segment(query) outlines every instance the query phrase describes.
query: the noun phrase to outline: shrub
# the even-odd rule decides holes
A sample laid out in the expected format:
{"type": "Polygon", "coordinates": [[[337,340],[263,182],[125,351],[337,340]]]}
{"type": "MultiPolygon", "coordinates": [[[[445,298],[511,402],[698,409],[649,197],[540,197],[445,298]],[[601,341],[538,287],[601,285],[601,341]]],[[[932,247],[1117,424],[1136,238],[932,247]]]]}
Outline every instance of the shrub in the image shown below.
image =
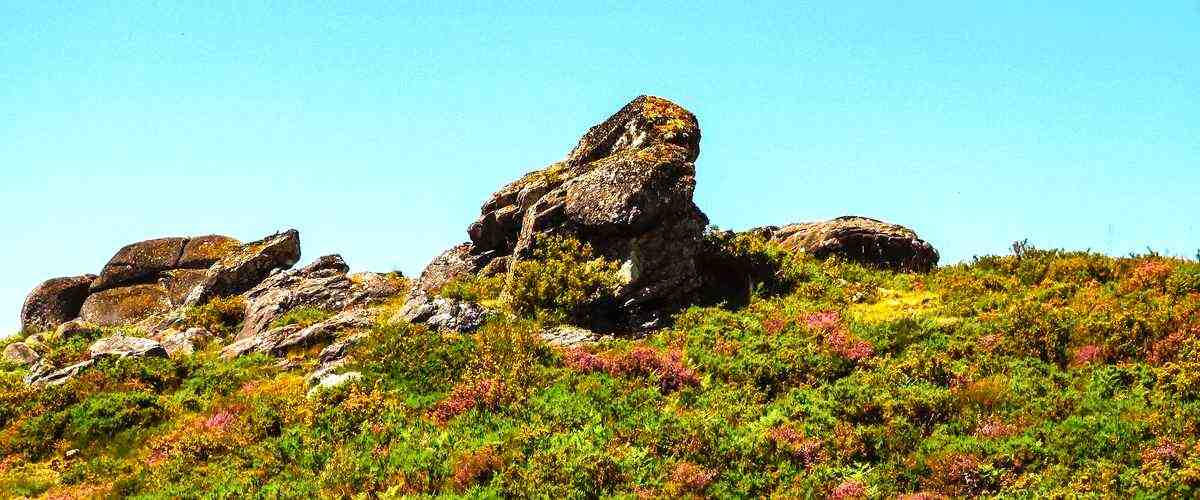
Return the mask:
{"type": "Polygon", "coordinates": [[[226,297],[215,297],[203,305],[186,307],[182,311],[182,323],[187,327],[199,327],[204,328],[218,335],[228,335],[236,331],[236,327],[244,320],[246,309],[246,303],[244,297],[240,295],[226,297]]]}
{"type": "Polygon", "coordinates": [[[124,430],[155,423],[166,415],[166,411],[161,404],[157,395],[143,391],[102,393],[86,399],[69,411],[66,432],[80,442],[85,442],[96,439],[109,438],[124,430]]]}
{"type": "Polygon", "coordinates": [[[485,276],[479,276],[472,274],[455,277],[440,288],[437,294],[443,297],[470,302],[483,303],[497,301],[503,292],[505,281],[505,275],[485,276]]]}
{"type": "Polygon", "coordinates": [[[536,317],[549,321],[580,321],[588,317],[590,306],[611,297],[620,283],[617,264],[594,256],[591,246],[567,237],[539,237],[531,260],[522,260],[514,264],[504,288],[504,296],[511,310],[518,315],[526,317],[536,317]]]}
{"type": "Polygon", "coordinates": [[[303,306],[294,308],[276,318],[270,325],[271,329],[291,325],[297,325],[303,327],[307,327],[325,320],[333,316],[333,312],[324,309],[308,306],[303,306]]]}

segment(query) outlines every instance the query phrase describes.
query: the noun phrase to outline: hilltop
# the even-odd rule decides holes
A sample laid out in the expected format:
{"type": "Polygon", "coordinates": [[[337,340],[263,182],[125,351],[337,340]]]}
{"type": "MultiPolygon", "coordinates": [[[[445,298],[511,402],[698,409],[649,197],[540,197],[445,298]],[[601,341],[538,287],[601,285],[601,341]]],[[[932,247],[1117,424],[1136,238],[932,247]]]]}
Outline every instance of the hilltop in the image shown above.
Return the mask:
{"type": "Polygon", "coordinates": [[[745,232],[720,231],[692,200],[702,133],[694,114],[665,98],[641,96],[586,132],[565,158],[514,180],[485,201],[464,242],[435,257],[418,276],[352,272],[339,255],[322,256],[301,268],[300,233],[289,229],[249,243],[224,235],[164,237],[123,246],[97,274],[48,279],[31,292],[21,312],[23,332],[0,343],[0,489],[5,496],[88,497],[391,497],[415,495],[518,496],[933,498],[975,496],[1195,495],[1200,477],[1200,262],[1151,254],[1116,257],[1014,244],[1012,253],[939,268],[937,249],[907,227],[856,215],[816,222],[779,221],[745,232]]]}

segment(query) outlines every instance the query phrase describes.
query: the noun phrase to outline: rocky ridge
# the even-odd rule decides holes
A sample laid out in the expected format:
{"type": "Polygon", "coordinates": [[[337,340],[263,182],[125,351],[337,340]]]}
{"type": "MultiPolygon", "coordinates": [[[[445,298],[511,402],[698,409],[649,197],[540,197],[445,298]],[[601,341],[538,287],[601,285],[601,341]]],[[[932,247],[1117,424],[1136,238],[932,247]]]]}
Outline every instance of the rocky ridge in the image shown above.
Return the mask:
{"type": "MultiPolygon", "coordinates": [[[[227,359],[258,352],[282,358],[296,351],[320,348],[319,365],[308,377],[317,386],[354,378],[337,372],[349,347],[362,337],[356,333],[383,322],[423,323],[434,329],[470,333],[496,312],[487,304],[440,295],[447,283],[466,278],[507,278],[518,263],[530,261],[541,238],[562,236],[583,242],[604,260],[616,263],[618,283],[610,298],[590,304],[587,324],[548,326],[542,337],[553,345],[568,346],[667,326],[674,314],[691,305],[743,304],[760,275],[771,272],[740,261],[708,243],[708,218],[693,201],[701,135],[697,118],[687,110],[661,97],[641,96],[586,132],[565,158],[505,185],[482,204],[479,217],[466,229],[469,240],[438,255],[409,285],[388,274],[366,273],[349,274],[349,266],[337,255],[322,256],[299,270],[291,268],[300,260],[299,232],[290,229],[247,244],[221,235],[157,238],[121,247],[98,274],[50,279],[32,290],[20,314],[24,329],[60,336],[102,327],[128,326],[139,334],[104,337],[92,343],[89,358],[66,366],[53,366],[38,357],[35,335],[5,348],[5,359],[32,367],[26,382],[37,385],[62,383],[104,356],[185,356],[208,341],[222,341],[221,355],[227,359]],[[186,324],[187,312],[215,300],[237,298],[242,326],[228,337],[186,324]],[[331,314],[312,323],[277,323],[284,315],[303,307],[331,314]],[[399,302],[394,310],[377,307],[385,301],[399,302]]],[[[842,217],[831,221],[765,227],[746,232],[790,250],[820,257],[836,256],[889,269],[924,272],[936,267],[937,251],[908,228],[862,217],[842,217]]]]}

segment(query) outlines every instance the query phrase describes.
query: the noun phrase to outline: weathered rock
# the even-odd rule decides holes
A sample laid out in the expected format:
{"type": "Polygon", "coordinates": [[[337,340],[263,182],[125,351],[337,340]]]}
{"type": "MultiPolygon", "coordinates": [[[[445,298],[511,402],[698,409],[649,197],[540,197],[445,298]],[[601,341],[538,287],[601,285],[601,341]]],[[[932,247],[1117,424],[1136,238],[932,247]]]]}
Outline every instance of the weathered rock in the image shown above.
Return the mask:
{"type": "Polygon", "coordinates": [[[312,380],[313,387],[306,393],[306,397],[310,398],[316,395],[321,391],[337,387],[362,378],[362,373],[355,371],[350,371],[343,373],[326,373],[312,380]]]}
{"type": "Polygon", "coordinates": [[[55,332],[55,337],[61,340],[68,340],[72,338],[88,335],[101,328],[97,325],[80,319],[75,319],[59,325],[55,332]]]}
{"type": "Polygon", "coordinates": [[[478,304],[470,302],[440,297],[430,297],[422,293],[411,297],[390,321],[392,322],[405,321],[416,324],[424,324],[435,330],[443,330],[461,332],[469,332],[478,329],[486,321],[487,310],[478,304]]]}
{"type": "Polygon", "coordinates": [[[612,336],[599,334],[587,329],[568,325],[561,325],[544,329],[540,333],[540,337],[550,345],[560,347],[571,347],[608,340],[613,338],[612,336]]]}
{"type": "Polygon", "coordinates": [[[602,257],[620,262],[625,285],[618,291],[616,304],[602,307],[603,322],[615,328],[650,328],[661,325],[670,314],[686,306],[703,283],[696,263],[707,218],[692,201],[695,184],[694,160],[699,156],[700,126],[691,113],[666,99],[642,95],[605,121],[591,128],[564,160],[527,175],[499,190],[482,206],[480,218],[467,229],[472,243],[453,248],[425,268],[413,291],[433,295],[446,281],[465,274],[505,272],[514,260],[528,259],[538,236],[564,234],[590,244],[602,257]]]}
{"type": "Polygon", "coordinates": [[[161,272],[158,282],[167,292],[169,299],[174,306],[183,305],[186,300],[188,294],[197,286],[202,283],[207,275],[207,270],[203,269],[173,269],[161,272]]]}
{"type": "Polygon", "coordinates": [[[486,264],[493,252],[484,252],[482,256],[472,253],[474,248],[471,243],[463,243],[448,250],[433,259],[425,268],[413,284],[414,293],[434,295],[447,283],[456,278],[476,273],[486,264]]]}
{"type": "Polygon", "coordinates": [[[25,384],[37,387],[56,386],[64,383],[75,377],[85,369],[93,365],[95,360],[88,359],[57,370],[43,362],[39,362],[28,374],[24,379],[25,384]]]}
{"type": "Polygon", "coordinates": [[[49,330],[77,317],[86,298],[90,287],[96,276],[90,275],[55,278],[40,283],[27,297],[21,311],[21,325],[24,330],[49,330]]]}
{"type": "Polygon", "coordinates": [[[194,327],[181,332],[174,330],[169,330],[162,335],[160,341],[161,345],[170,357],[187,356],[193,354],[196,348],[211,340],[215,336],[210,332],[204,328],[194,327]]]}
{"type": "Polygon", "coordinates": [[[936,266],[939,256],[937,250],[908,228],[865,217],[845,216],[822,222],[792,224],[787,226],[762,228],[755,231],[791,250],[806,252],[820,258],[836,255],[860,263],[888,269],[919,272],[927,272],[936,266]]]}
{"type": "Polygon", "coordinates": [[[20,342],[16,342],[6,346],[3,352],[3,356],[6,361],[17,364],[21,366],[28,366],[38,361],[40,357],[35,351],[25,344],[20,342]]]}
{"type": "Polygon", "coordinates": [[[223,348],[221,356],[227,359],[252,353],[265,353],[277,356],[285,355],[288,351],[330,341],[340,332],[369,328],[374,325],[375,312],[365,309],[353,309],[339,314],[324,321],[305,327],[298,325],[288,325],[271,329],[256,335],[240,339],[223,348]]]}
{"type": "Polygon", "coordinates": [[[220,235],[207,235],[189,238],[184,247],[181,255],[173,268],[182,269],[205,269],[221,259],[238,251],[241,244],[237,239],[220,235]]]}
{"type": "Polygon", "coordinates": [[[173,269],[203,269],[235,250],[238,245],[237,240],[225,236],[209,235],[189,238],[185,237],[173,237],[153,239],[127,245],[119,250],[104,267],[99,276],[91,285],[91,291],[96,292],[132,283],[143,283],[154,281],[161,272],[173,269]]]}
{"type": "Polygon", "coordinates": [[[114,288],[91,294],[84,303],[80,313],[81,319],[102,326],[114,326],[135,323],[170,310],[172,306],[169,292],[161,285],[155,284],[141,284],[124,287],[114,288]]]}
{"type": "Polygon", "coordinates": [[[185,301],[186,305],[200,305],[214,297],[240,294],[249,290],[261,282],[276,270],[289,268],[300,259],[300,245],[298,232],[293,229],[242,246],[209,267],[204,280],[189,293],[185,301]]]}
{"type": "Polygon", "coordinates": [[[168,353],[159,342],[150,339],[120,335],[115,335],[110,337],[99,339],[89,347],[89,359],[111,356],[120,358],[133,357],[168,357],[168,353]]]}
{"type": "Polygon", "coordinates": [[[298,307],[310,307],[332,311],[339,311],[368,304],[403,292],[399,281],[386,278],[382,275],[371,273],[346,274],[348,267],[339,255],[329,255],[320,258],[305,268],[287,271],[271,276],[245,294],[247,302],[247,313],[239,339],[253,336],[265,331],[272,321],[288,311],[298,307]]]}

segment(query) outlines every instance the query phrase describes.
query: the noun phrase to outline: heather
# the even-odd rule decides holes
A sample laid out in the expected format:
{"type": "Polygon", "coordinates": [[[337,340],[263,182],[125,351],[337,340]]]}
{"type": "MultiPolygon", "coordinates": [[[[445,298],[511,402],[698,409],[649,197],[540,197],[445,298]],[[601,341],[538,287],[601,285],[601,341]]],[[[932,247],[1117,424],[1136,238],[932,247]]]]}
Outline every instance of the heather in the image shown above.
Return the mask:
{"type": "MultiPolygon", "coordinates": [[[[1119,259],[1086,252],[1043,251],[1024,246],[1011,255],[986,257],[920,274],[875,270],[844,261],[780,254],[775,290],[763,286],[745,307],[694,307],[677,316],[673,326],[644,336],[569,347],[550,347],[537,334],[545,317],[537,308],[562,304],[528,299],[524,315],[496,314],[476,333],[437,332],[420,325],[379,323],[354,350],[361,379],[309,394],[301,370],[260,355],[224,360],[217,356],[218,343],[183,357],[110,359],[62,385],[37,389],[21,383],[24,369],[8,365],[0,376],[0,487],[8,496],[261,497],[456,495],[472,496],[783,497],[1016,496],[1194,495],[1200,481],[1200,263],[1150,254],[1119,259]]],[[[48,340],[47,355],[70,359],[100,331],[70,340],[48,340]]],[[[240,321],[218,306],[192,315],[205,324],[240,321]]],[[[299,310],[283,322],[307,322],[323,313],[299,310]]],[[[569,283],[558,273],[550,284],[569,283]]]]}

